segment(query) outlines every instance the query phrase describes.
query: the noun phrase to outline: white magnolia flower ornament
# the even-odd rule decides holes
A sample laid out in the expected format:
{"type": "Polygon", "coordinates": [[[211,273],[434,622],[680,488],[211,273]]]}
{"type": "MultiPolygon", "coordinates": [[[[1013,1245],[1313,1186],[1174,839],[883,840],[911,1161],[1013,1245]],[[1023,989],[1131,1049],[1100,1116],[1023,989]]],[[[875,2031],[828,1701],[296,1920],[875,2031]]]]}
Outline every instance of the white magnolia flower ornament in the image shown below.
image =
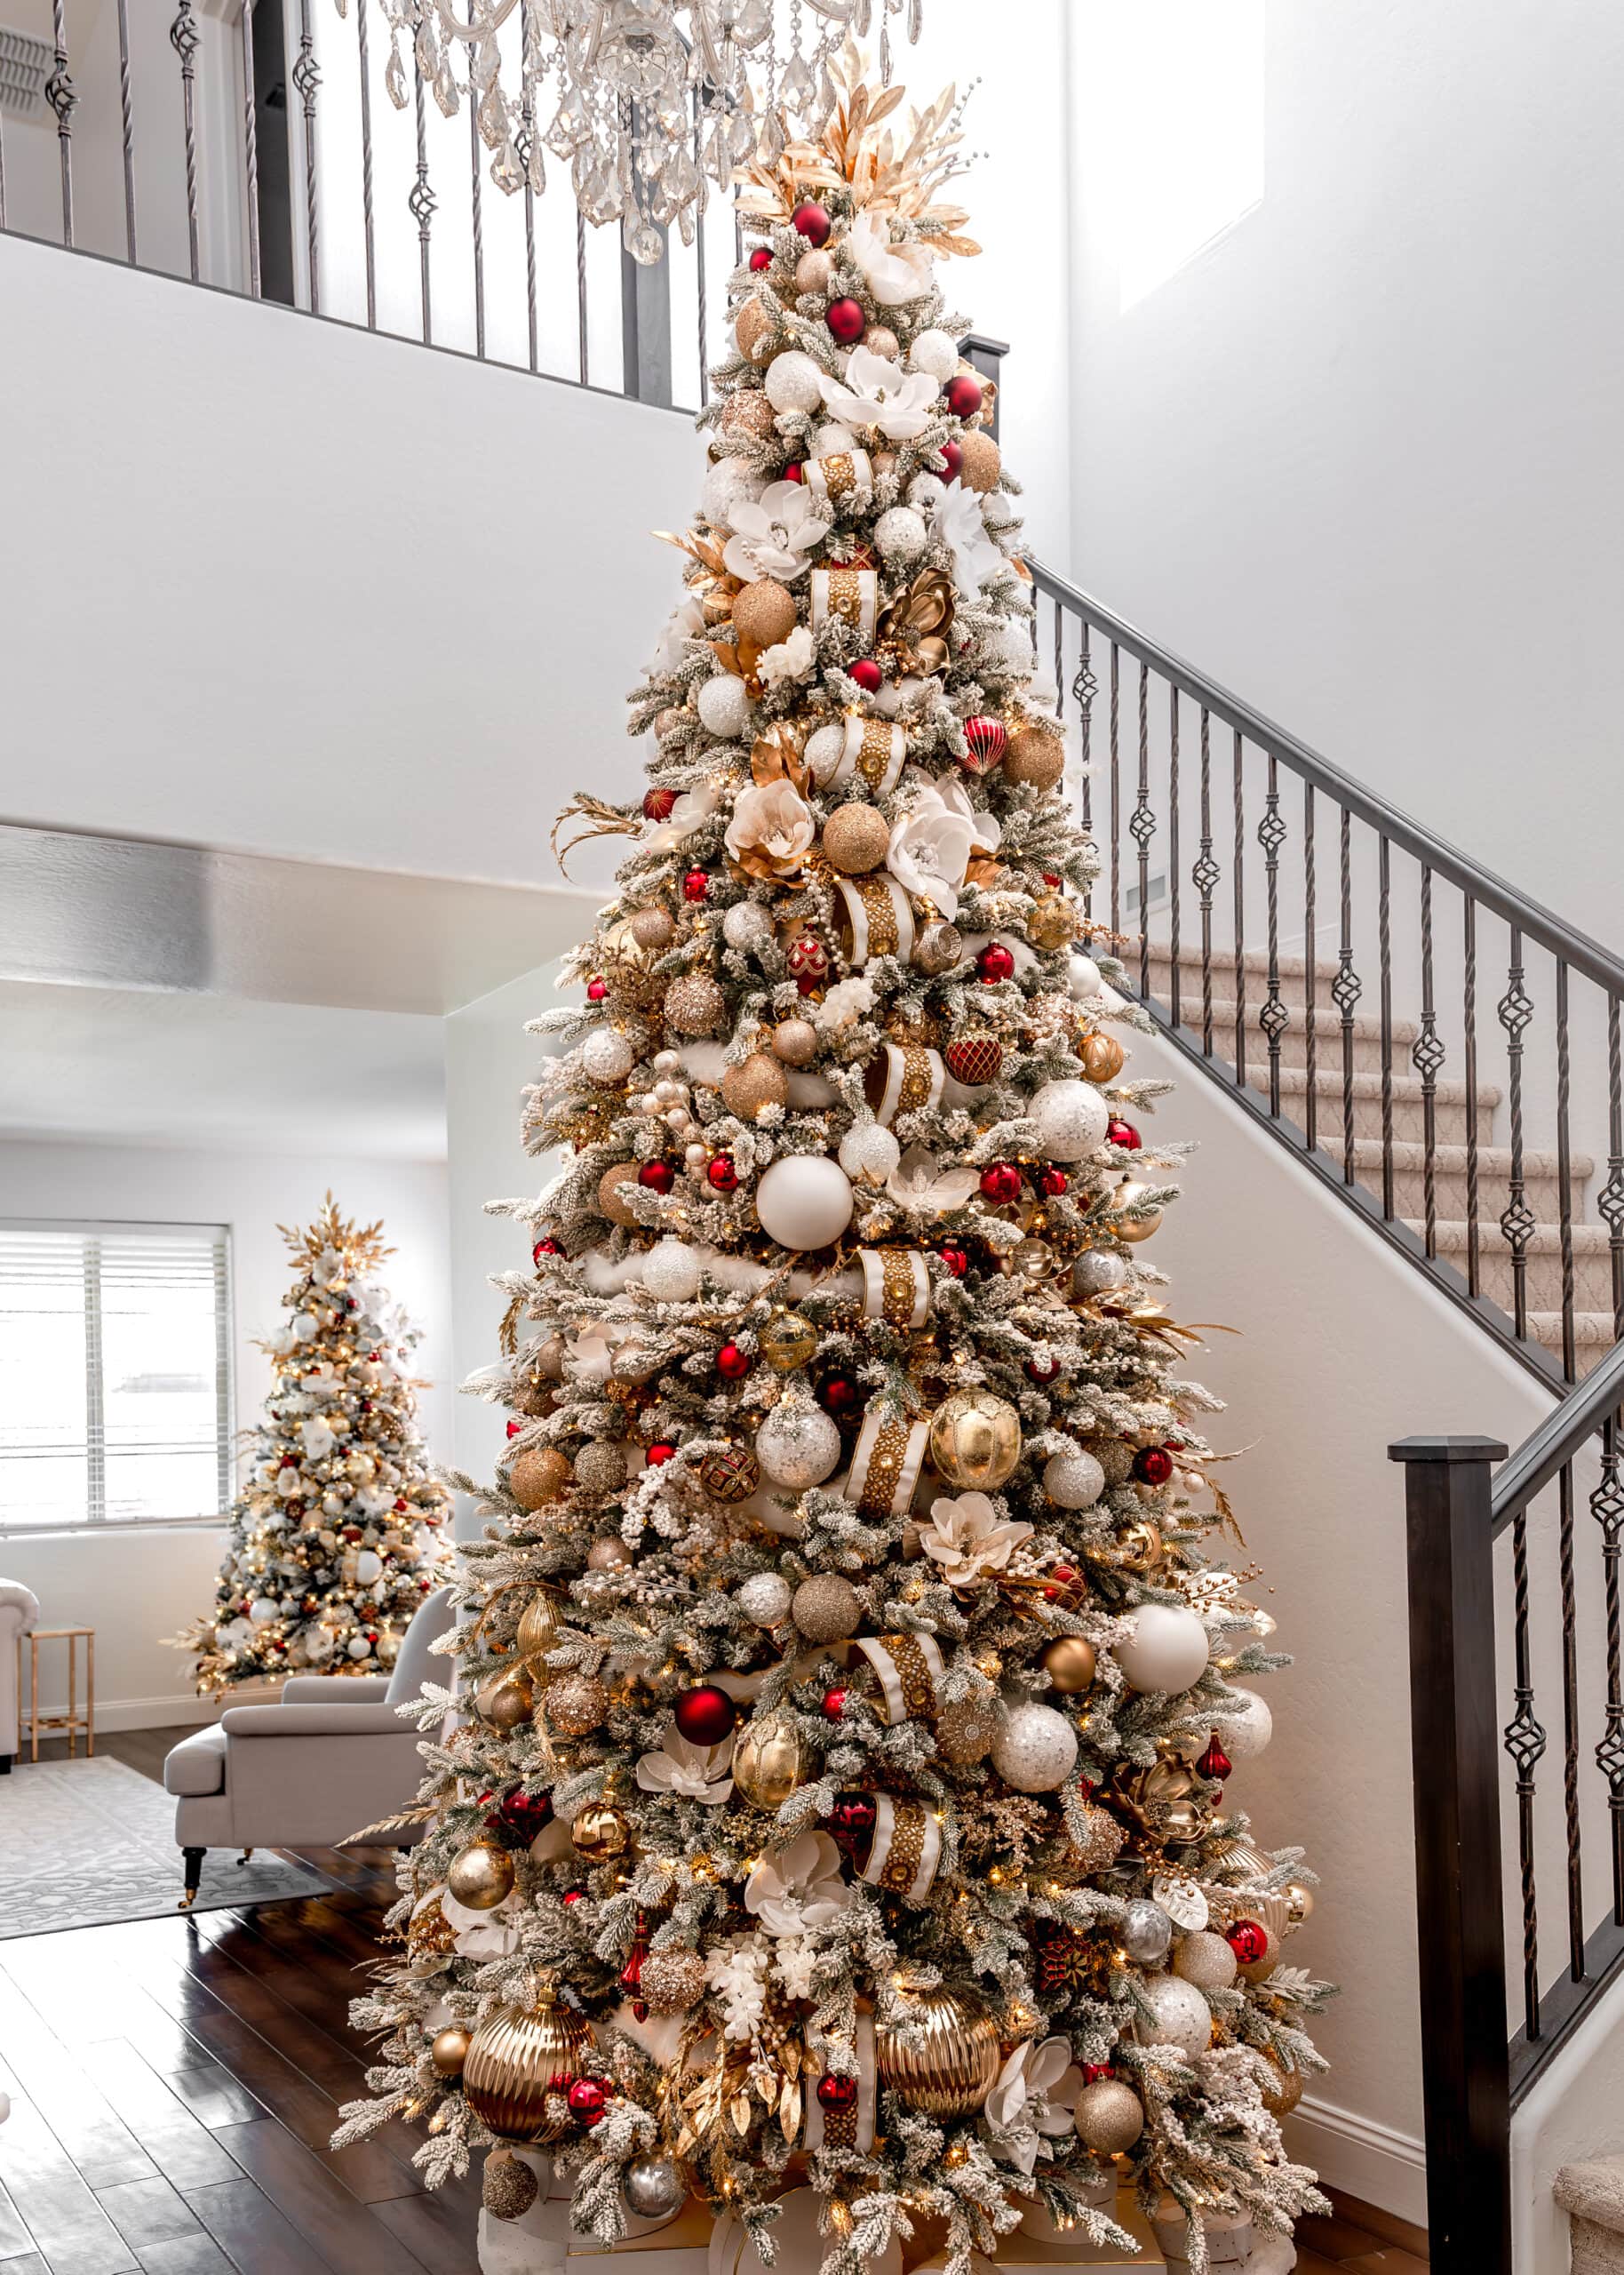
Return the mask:
{"type": "Polygon", "coordinates": [[[990,810],[974,806],[965,785],[953,775],[933,778],[910,768],[905,781],[918,805],[938,807],[942,810],[959,816],[970,827],[972,853],[991,856],[998,850],[1001,838],[1001,823],[990,810]]]}
{"type": "Polygon", "coordinates": [[[679,795],[667,819],[656,829],[647,842],[650,851],[668,850],[682,842],[709,819],[720,802],[720,791],[708,783],[702,783],[679,795]]]}
{"type": "Polygon", "coordinates": [[[864,276],[876,302],[884,307],[899,307],[932,291],[934,256],[929,247],[921,242],[891,244],[885,220],[866,212],[859,216],[848,234],[846,250],[864,276]]]}
{"type": "Polygon", "coordinates": [[[802,679],[809,675],[816,660],[816,645],[809,629],[798,625],[784,641],[769,647],[760,654],[756,669],[763,686],[772,688],[802,679]]]}
{"type": "Polygon", "coordinates": [[[806,1832],[778,1855],[759,1863],[745,1882],[744,1906],[774,1937],[797,1937],[832,1921],[852,1901],[852,1891],[842,1877],[840,1854],[830,1836],[820,1832],[806,1832]]]}
{"type": "Polygon", "coordinates": [[[819,515],[808,490],[803,483],[783,482],[769,484],[758,500],[741,499],[732,507],[729,516],[734,534],[728,541],[723,556],[728,571],[745,581],[764,578],[792,581],[804,574],[810,565],[807,557],[828,533],[830,523],[819,515]]]}
{"type": "Polygon", "coordinates": [[[891,833],[888,855],[888,872],[913,898],[930,900],[942,917],[951,921],[958,914],[958,892],[965,879],[972,849],[972,826],[967,818],[934,798],[921,801],[895,824],[891,833]]]}
{"type": "Polygon", "coordinates": [[[896,442],[913,439],[924,432],[934,413],[938,392],[935,380],[922,373],[904,373],[894,362],[860,347],[853,348],[843,380],[825,375],[822,383],[825,403],[834,416],[850,428],[877,428],[888,440],[896,442]]]}
{"type": "Polygon", "coordinates": [[[990,2128],[1003,2136],[999,2146],[1030,2176],[1040,2153],[1052,2154],[1041,2143],[1072,2132],[1074,2104],[1083,2079],[1071,2062],[1069,2040],[1056,2036],[1017,2047],[1007,2059],[983,2108],[990,2128]]]}
{"type": "Polygon", "coordinates": [[[957,1167],[942,1170],[929,1151],[918,1144],[910,1145],[887,1180],[887,1193],[900,1207],[916,1213],[943,1214],[963,1205],[978,1188],[979,1176],[975,1168],[957,1167]]]}
{"type": "Polygon", "coordinates": [[[732,1740],[717,1746],[700,1747],[685,1739],[674,1728],[665,1736],[661,1748],[641,1756],[635,1772],[637,1784],[647,1792],[668,1792],[712,1808],[727,1801],[734,1788],[730,1769],[732,1740]]]}
{"type": "Polygon", "coordinates": [[[958,589],[973,598],[988,578],[1006,565],[1003,555],[987,535],[980,493],[967,490],[956,476],[932,506],[933,535],[952,552],[958,589]]]}
{"type": "Polygon", "coordinates": [[[657,675],[668,675],[678,671],[687,660],[687,643],[704,635],[705,622],[703,604],[696,595],[687,595],[674,610],[660,635],[651,659],[650,671],[657,675]]]}
{"type": "Polygon", "coordinates": [[[840,1034],[855,1026],[872,1008],[875,1000],[873,984],[863,974],[856,974],[828,987],[822,1002],[813,1010],[814,1023],[825,1033],[840,1034]]]}
{"type": "Polygon", "coordinates": [[[816,824],[813,811],[788,781],[781,780],[748,786],[737,797],[725,836],[726,849],[734,860],[753,875],[784,877],[798,873],[816,836],[816,824]]]}
{"type": "Polygon", "coordinates": [[[1013,1551],[1033,1534],[1030,1524],[1000,1519],[991,1499],[976,1490],[952,1497],[943,1497],[932,1503],[929,1523],[919,1529],[919,1544],[925,1553],[942,1567],[943,1577],[953,1590],[972,1590],[994,1573],[1006,1569],[1013,1551]]]}

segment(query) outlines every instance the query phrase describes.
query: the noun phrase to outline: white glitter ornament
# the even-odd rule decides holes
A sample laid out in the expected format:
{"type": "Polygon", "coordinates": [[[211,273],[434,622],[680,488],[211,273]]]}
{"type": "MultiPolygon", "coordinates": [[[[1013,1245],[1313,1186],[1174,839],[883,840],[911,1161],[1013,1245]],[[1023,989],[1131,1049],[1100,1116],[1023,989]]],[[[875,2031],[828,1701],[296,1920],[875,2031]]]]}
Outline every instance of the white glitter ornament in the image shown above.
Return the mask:
{"type": "Polygon", "coordinates": [[[916,335],[907,358],[909,368],[944,383],[956,373],[959,359],[959,347],[951,335],[943,329],[932,327],[916,335]]]}
{"type": "Polygon", "coordinates": [[[1073,953],[1068,959],[1068,989],[1072,1000],[1079,1002],[1095,1000],[1103,992],[1104,984],[1097,965],[1093,959],[1080,953],[1073,953]]]}
{"type": "Polygon", "coordinates": [[[626,1037],[616,1029],[605,1027],[595,1030],[584,1040],[579,1053],[581,1067],[591,1082],[608,1087],[624,1081],[635,1062],[632,1045],[626,1037]]]}
{"type": "Polygon", "coordinates": [[[691,1301],[697,1296],[700,1280],[699,1257],[692,1247],[679,1240],[669,1238],[658,1241],[642,1259],[641,1278],[649,1294],[660,1302],[691,1301]]]}
{"type": "Polygon", "coordinates": [[[1023,1700],[1005,1709],[991,1749],[991,1760],[999,1776],[1017,1791],[1032,1793],[1055,1791],[1063,1784],[1077,1763],[1078,1742],[1074,1726],[1058,1711],[1037,1702],[1023,1700]]]}
{"type": "Polygon", "coordinates": [[[1270,1709],[1261,1695],[1242,1686],[1233,1686],[1230,1705],[1239,1700],[1245,1702],[1246,1711],[1243,1719],[1223,1722],[1220,1739],[1224,1752],[1235,1764],[1255,1759],[1264,1752],[1272,1737],[1272,1718],[1270,1709]]]}
{"type": "Polygon", "coordinates": [[[1208,1664],[1209,1647],[1206,1628],[1197,1614],[1180,1607],[1144,1603],[1133,1615],[1133,1632],[1113,1648],[1118,1665],[1130,1688],[1143,1694],[1179,1695],[1197,1681],[1208,1664]]]}
{"type": "Polygon", "coordinates": [[[752,469],[741,459],[728,457],[707,467],[702,488],[702,503],[706,518],[714,526],[724,527],[729,525],[732,509],[739,502],[757,500],[767,485],[768,477],[752,469]]]}
{"type": "Polygon", "coordinates": [[[937,475],[923,469],[912,478],[905,493],[908,503],[915,507],[930,508],[946,494],[946,484],[937,475]]]}
{"type": "Polygon", "coordinates": [[[1233,1949],[1222,1936],[1206,1929],[1187,1935],[1181,1940],[1171,1963],[1174,1974],[1204,1992],[1231,1988],[1238,1972],[1238,1961],[1233,1949]]]}
{"type": "Polygon", "coordinates": [[[905,563],[915,558],[923,552],[927,539],[926,525],[920,514],[909,506],[897,506],[881,514],[875,524],[874,535],[882,556],[888,561],[905,563]]]}
{"type": "Polygon", "coordinates": [[[836,421],[828,421],[816,429],[811,436],[811,451],[816,457],[850,454],[857,447],[856,435],[848,428],[836,421]]]}
{"type": "Polygon", "coordinates": [[[839,1164],[854,1184],[862,1183],[875,1188],[882,1187],[901,1161],[901,1145],[890,1130],[876,1122],[855,1123],[842,1138],[839,1149],[839,1164]]]}
{"type": "Polygon", "coordinates": [[[732,1600],[742,1615],[754,1624],[766,1630],[777,1626],[788,1615],[793,1592],[791,1583],[779,1573],[763,1572],[752,1576],[735,1590],[732,1600]]]}
{"type": "Polygon", "coordinates": [[[846,744],[846,727],[843,722],[821,726],[808,738],[804,751],[804,758],[815,783],[821,786],[828,781],[843,756],[846,744]]]}
{"type": "Polygon", "coordinates": [[[742,738],[749,725],[752,711],[748,692],[742,679],[730,673],[720,673],[701,684],[697,697],[697,709],[702,722],[712,734],[728,740],[742,738]]]}
{"type": "Polygon", "coordinates": [[[1083,1448],[1074,1448],[1057,1452],[1047,1460],[1043,1474],[1044,1491],[1057,1506],[1072,1511],[1094,1506],[1105,1487],[1105,1474],[1098,1461],[1083,1448]]]}
{"type": "Polygon", "coordinates": [[[1035,659],[1031,633],[1023,624],[1011,620],[998,627],[983,645],[983,652],[1008,675],[1023,679],[1031,675],[1035,659]]]}
{"type": "Polygon", "coordinates": [[[1072,1163],[1092,1154],[1103,1140],[1111,1116],[1105,1102],[1093,1085],[1078,1079],[1064,1079],[1044,1083],[1032,1098],[1027,1110],[1039,1131],[1039,1151],[1050,1160],[1072,1163]]]}
{"type": "Polygon", "coordinates": [[[750,950],[759,947],[772,937],[773,928],[770,915],[757,901],[748,900],[736,903],[727,910],[722,920],[723,937],[728,945],[740,950],[750,950]]]}
{"type": "Polygon", "coordinates": [[[1109,1292],[1123,1286],[1131,1276],[1131,1267],[1126,1259],[1110,1251],[1086,1251],[1077,1261],[1073,1270],[1073,1288],[1077,1294],[1084,1296],[1109,1292]]]}
{"type": "Polygon", "coordinates": [[[823,1156],[787,1156],[773,1162],[760,1177],[756,1194],[757,1217],[768,1237],[788,1249],[804,1250],[823,1248],[834,1241],[850,1223],[854,1209],[852,1186],[838,1162],[823,1156]]]}
{"type": "Polygon", "coordinates": [[[822,371],[814,359],[803,351],[792,350],[776,355],[767,368],[762,389],[776,412],[809,412],[822,406],[822,371]]]}
{"type": "Polygon", "coordinates": [[[1149,1976],[1142,1986],[1142,1994],[1154,2019],[1148,2023],[1142,2018],[1136,2021],[1134,2033],[1141,2045],[1170,2045],[1191,2055],[1206,2051],[1211,2040],[1212,2014],[1205,1997],[1194,1984],[1176,1976],[1164,1974],[1149,1976]]]}
{"type": "Polygon", "coordinates": [[[763,1474],[770,1482],[801,1491],[827,1479],[840,1463],[842,1449],[839,1428],[824,1409],[809,1397],[791,1395],[780,1400],[763,1422],[755,1439],[755,1453],[763,1474]]]}

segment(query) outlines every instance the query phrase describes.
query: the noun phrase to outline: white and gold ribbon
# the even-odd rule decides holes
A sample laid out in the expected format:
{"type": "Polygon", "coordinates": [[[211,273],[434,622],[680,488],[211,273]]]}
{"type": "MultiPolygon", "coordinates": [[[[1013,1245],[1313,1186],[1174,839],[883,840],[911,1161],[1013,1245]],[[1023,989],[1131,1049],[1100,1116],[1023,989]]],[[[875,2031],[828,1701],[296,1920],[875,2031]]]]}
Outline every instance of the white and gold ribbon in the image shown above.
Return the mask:
{"type": "Polygon", "coordinates": [[[906,892],[896,880],[886,874],[872,874],[856,878],[836,877],[838,946],[848,970],[861,970],[870,958],[892,954],[906,963],[912,954],[915,937],[912,910],[906,892]]]}
{"type": "Polygon", "coordinates": [[[863,1280],[862,1305],[865,1317],[883,1321],[897,1329],[917,1329],[924,1326],[928,1316],[930,1287],[928,1271],[921,1251],[911,1249],[859,1249],[857,1259],[863,1280]]]}

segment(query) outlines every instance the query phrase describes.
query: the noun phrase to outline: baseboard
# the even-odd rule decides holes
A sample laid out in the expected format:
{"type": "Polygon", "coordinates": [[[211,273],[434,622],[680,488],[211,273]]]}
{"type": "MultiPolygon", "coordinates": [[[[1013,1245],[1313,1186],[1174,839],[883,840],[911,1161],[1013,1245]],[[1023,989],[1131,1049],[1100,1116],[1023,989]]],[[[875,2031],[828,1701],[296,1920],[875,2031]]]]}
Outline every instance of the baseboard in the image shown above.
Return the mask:
{"type": "Polygon", "coordinates": [[[1427,2217],[1425,2152],[1422,2141],[1363,2115],[1306,2096],[1284,2127],[1289,2150],[1299,2160],[1314,2166],[1326,2184],[1424,2228],[1427,2217]]]}
{"type": "MultiPolygon", "coordinates": [[[[185,1695],[163,1694],[156,1696],[110,1699],[97,1696],[93,1720],[98,1732],[126,1731],[197,1723],[217,1719],[221,1708],[218,1701],[185,1695]]],[[[61,1714],[67,1702],[41,1697],[41,1714],[61,1714]]],[[[61,1737],[62,1731],[42,1732],[42,1736],[61,1737]]],[[[25,1749],[28,1744],[25,1735],[20,1742],[25,1749]]],[[[267,1696],[275,1696],[277,1691],[267,1691],[267,1696]]]]}

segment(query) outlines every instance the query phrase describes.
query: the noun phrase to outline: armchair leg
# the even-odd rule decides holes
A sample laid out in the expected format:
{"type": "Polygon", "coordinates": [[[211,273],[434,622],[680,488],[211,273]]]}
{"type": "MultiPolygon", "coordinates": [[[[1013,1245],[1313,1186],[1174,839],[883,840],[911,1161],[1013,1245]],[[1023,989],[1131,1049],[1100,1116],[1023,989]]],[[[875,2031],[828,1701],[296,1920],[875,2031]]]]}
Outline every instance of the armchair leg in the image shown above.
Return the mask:
{"type": "Polygon", "coordinates": [[[239,1869],[251,1861],[255,1853],[254,1848],[251,1846],[244,1848],[236,1862],[239,1869]]]}
{"type": "Polygon", "coordinates": [[[183,1848],[184,1881],[184,1894],[178,1909],[189,1912],[198,1893],[203,1865],[206,1851],[203,1847],[189,1847],[183,1848]]]}
{"type": "Polygon", "coordinates": [[[0,1776],[11,1774],[14,1757],[10,1752],[0,1754],[0,1776]]]}

